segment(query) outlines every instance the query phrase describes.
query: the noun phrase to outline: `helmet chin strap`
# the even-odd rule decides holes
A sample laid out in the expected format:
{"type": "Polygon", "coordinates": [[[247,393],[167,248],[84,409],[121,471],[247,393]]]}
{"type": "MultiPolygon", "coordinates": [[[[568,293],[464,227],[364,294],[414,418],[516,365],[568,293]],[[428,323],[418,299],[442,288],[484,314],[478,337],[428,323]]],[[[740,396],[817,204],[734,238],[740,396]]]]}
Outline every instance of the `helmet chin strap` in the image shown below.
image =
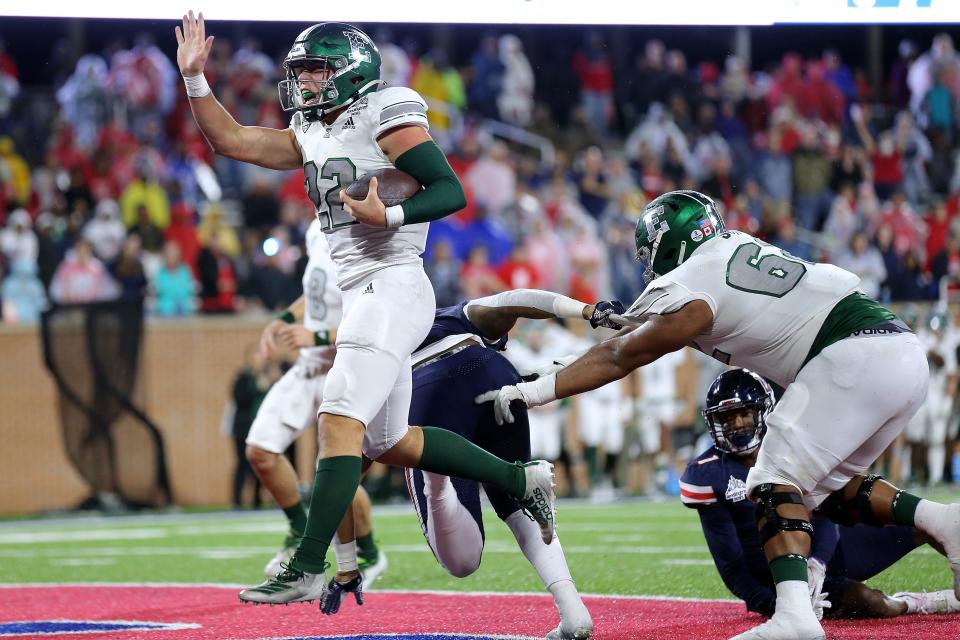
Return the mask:
{"type": "Polygon", "coordinates": [[[677,262],[677,266],[681,265],[684,259],[686,247],[686,240],[682,241],[681,240],[681,244],[680,248],[677,262]]]}

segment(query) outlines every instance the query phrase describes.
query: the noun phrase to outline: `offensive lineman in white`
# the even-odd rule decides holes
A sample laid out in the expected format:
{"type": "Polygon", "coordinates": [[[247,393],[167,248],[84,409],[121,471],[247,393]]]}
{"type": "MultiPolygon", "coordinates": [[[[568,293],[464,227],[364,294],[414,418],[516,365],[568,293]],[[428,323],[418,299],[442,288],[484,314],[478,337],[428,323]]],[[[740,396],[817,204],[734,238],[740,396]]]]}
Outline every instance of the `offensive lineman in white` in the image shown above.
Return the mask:
{"type": "Polygon", "coordinates": [[[288,130],[239,125],[214,97],[202,73],[214,39],[206,36],[202,14],[196,17],[190,11],[176,31],[178,60],[195,120],[216,153],[280,171],[303,168],[307,192],[316,207],[322,230],[327,233],[343,299],[343,317],[336,339],[337,353],[324,386],[318,426],[320,452],[305,532],[292,559],[273,579],[240,593],[241,600],[272,604],[314,600],[324,592],[327,550],[359,484],[363,455],[386,463],[487,482],[516,497],[540,525],[543,539],[548,545],[554,534],[553,466],[543,460],[520,466],[498,459],[454,433],[442,429],[406,426],[411,394],[410,355],[426,335],[434,319],[435,299],[421,261],[429,222],[461,209],[466,202],[461,184],[429,134],[424,99],[415,92],[404,87],[381,87],[379,51],[367,35],[349,24],[323,23],[304,30],[295,40],[285,60],[286,79],[278,84],[282,107],[294,113],[288,130]],[[421,191],[400,205],[386,207],[378,197],[376,179],[371,179],[367,197],[362,202],[348,197],[342,190],[361,175],[390,166],[406,172],[424,186],[421,191]]]}
{"type": "Polygon", "coordinates": [[[768,431],[747,481],[748,495],[758,503],[760,537],[777,588],[775,615],[766,623],[737,636],[734,640],[819,640],[826,636],[812,609],[811,595],[820,585],[808,585],[807,557],[812,529],[808,510],[817,508],[839,523],[896,524],[913,525],[943,545],[955,576],[954,592],[960,592],[960,504],[942,505],[915,497],[874,476],[862,475],[905,426],[923,401],[929,379],[925,353],[916,336],[893,314],[857,290],[858,277],[833,265],[803,262],[742,232],[726,232],[715,204],[708,196],[692,191],[674,191],[658,197],[645,208],[638,223],[636,238],[639,259],[647,262],[652,281],[620,320],[635,326],[598,345],[555,375],[482,394],[477,401],[493,400],[500,415],[509,422],[511,400],[535,406],[580,393],[618,379],[664,355],[690,345],[727,364],[749,368],[785,387],[785,394],[767,419],[768,431]]]}

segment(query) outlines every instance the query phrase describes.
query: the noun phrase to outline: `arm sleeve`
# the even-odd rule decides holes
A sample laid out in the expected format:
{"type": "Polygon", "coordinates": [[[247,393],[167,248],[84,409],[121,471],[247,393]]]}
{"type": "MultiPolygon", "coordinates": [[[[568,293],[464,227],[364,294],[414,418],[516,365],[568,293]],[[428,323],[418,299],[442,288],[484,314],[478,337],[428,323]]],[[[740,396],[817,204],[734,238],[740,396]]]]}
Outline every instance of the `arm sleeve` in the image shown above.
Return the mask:
{"type": "Polygon", "coordinates": [[[818,559],[825,565],[829,564],[835,552],[836,547],[839,541],[839,530],[837,525],[833,522],[826,518],[820,517],[812,519],[814,530],[811,542],[810,556],[818,559]]]}
{"type": "Polygon", "coordinates": [[[731,592],[746,603],[747,609],[769,617],[774,611],[776,596],[772,589],[758,581],[748,570],[736,529],[730,514],[721,505],[701,506],[697,508],[703,532],[710,552],[722,580],[731,592]]]}
{"type": "Polygon", "coordinates": [[[468,302],[464,310],[469,318],[469,309],[474,306],[494,308],[515,307],[535,309],[552,315],[558,318],[570,318],[583,319],[583,311],[587,304],[554,292],[535,289],[516,289],[481,298],[475,299],[468,302]]]}
{"type": "Polygon", "coordinates": [[[402,203],[403,217],[403,224],[413,224],[427,222],[439,219],[459,210],[466,206],[466,197],[462,186],[443,153],[433,141],[426,141],[402,153],[394,163],[395,167],[417,179],[423,187],[422,191],[402,203]]]}

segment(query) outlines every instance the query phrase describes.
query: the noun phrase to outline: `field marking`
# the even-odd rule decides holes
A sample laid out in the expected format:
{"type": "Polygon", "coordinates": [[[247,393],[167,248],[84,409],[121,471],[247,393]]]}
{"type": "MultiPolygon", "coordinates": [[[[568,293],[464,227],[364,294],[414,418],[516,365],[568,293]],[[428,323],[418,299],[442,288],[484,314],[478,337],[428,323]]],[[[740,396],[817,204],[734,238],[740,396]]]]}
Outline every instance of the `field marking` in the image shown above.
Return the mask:
{"type": "Polygon", "coordinates": [[[52,559],[48,560],[49,564],[56,566],[106,566],[116,564],[116,560],[112,558],[64,558],[62,559],[52,559]]]}
{"type": "Polygon", "coordinates": [[[711,559],[691,559],[671,558],[661,559],[660,564],[674,566],[714,566],[715,562],[711,559]]]}
{"type": "MultiPolygon", "coordinates": [[[[30,551],[30,560],[37,557],[54,558],[73,558],[127,556],[199,556],[211,559],[233,559],[259,555],[268,555],[276,552],[277,546],[198,547],[97,547],[66,550],[60,549],[38,549],[30,551]]],[[[639,555],[661,554],[708,553],[708,548],[704,545],[680,546],[637,546],[614,549],[608,546],[571,545],[564,548],[566,553],[602,554],[609,553],[639,555]]],[[[388,553],[405,554],[405,553],[426,554],[433,553],[425,542],[412,544],[380,545],[381,549],[388,553]]],[[[521,553],[519,548],[514,541],[496,541],[485,544],[484,553],[505,554],[521,553]]],[[[23,550],[0,550],[0,558],[24,558],[23,550]]]]}
{"type": "Polygon", "coordinates": [[[0,545],[7,544],[26,544],[64,542],[112,540],[131,539],[153,539],[167,537],[168,533],[161,529],[115,529],[101,530],[94,529],[69,532],[64,531],[48,532],[0,533],[0,545]]]}
{"type": "MultiPolygon", "coordinates": [[[[33,588],[107,588],[111,587],[122,588],[211,588],[232,590],[245,588],[249,585],[228,583],[144,582],[64,582],[62,583],[0,583],[0,589],[33,588]]],[[[473,591],[398,589],[378,589],[371,593],[396,594],[432,595],[446,597],[482,596],[487,597],[526,597],[549,598],[552,602],[553,596],[547,592],[473,591]]],[[[581,597],[587,598],[668,601],[723,603],[740,603],[740,600],[731,598],[702,598],[659,595],[592,593],[580,593],[581,597]]]]}

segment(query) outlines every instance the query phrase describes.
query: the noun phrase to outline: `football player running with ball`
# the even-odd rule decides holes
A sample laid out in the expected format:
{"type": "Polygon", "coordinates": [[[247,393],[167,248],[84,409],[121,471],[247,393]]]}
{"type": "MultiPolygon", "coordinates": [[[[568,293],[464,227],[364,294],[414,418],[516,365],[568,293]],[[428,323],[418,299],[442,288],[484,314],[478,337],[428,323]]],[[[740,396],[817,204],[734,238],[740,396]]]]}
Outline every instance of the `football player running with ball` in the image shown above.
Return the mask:
{"type": "Polygon", "coordinates": [[[929,374],[924,350],[916,336],[892,313],[858,290],[859,277],[833,265],[805,262],[739,231],[726,231],[713,199],[693,191],[672,191],[653,200],[643,211],[636,230],[637,257],[646,263],[651,281],[621,320],[632,327],[598,345],[556,374],[485,393],[477,401],[493,400],[502,419],[511,420],[511,401],[536,406],[600,387],[685,346],[691,346],[727,364],[746,367],[785,388],[784,395],[767,419],[768,430],[746,482],[747,495],[758,504],[760,540],[774,580],[777,599],[774,614],[768,622],[737,636],[735,640],[818,640],[826,637],[808,595],[807,567],[812,531],[809,512],[816,508],[838,523],[897,524],[915,527],[942,546],[954,572],[954,592],[960,592],[960,504],[945,505],[923,500],[865,472],[907,424],[924,400],[929,374]]]}
{"type": "Polygon", "coordinates": [[[554,536],[553,466],[543,460],[523,465],[504,462],[448,430],[407,426],[411,389],[411,354],[428,333],[434,318],[435,298],[421,260],[429,223],[465,206],[463,188],[429,133],[424,98],[406,87],[381,87],[379,53],[368,35],[347,24],[323,23],[304,30],[295,40],[285,60],[286,78],[279,85],[282,106],[294,114],[286,130],[239,125],[214,97],[202,73],[214,39],[206,36],[203,18],[190,12],[176,30],[178,64],[185,82],[195,120],[215,152],[231,158],[279,170],[304,169],[307,190],[329,243],[343,297],[343,316],[336,339],[337,352],[324,387],[319,416],[319,457],[305,532],[290,562],[272,580],[241,592],[241,600],[272,604],[314,600],[324,592],[327,549],[359,485],[362,454],[382,462],[487,482],[518,498],[540,525],[542,537],[547,544],[554,536]],[[348,184],[365,173],[392,167],[405,171],[423,185],[423,190],[400,205],[384,207],[373,179],[365,199],[356,201],[342,192],[348,184]]]}

